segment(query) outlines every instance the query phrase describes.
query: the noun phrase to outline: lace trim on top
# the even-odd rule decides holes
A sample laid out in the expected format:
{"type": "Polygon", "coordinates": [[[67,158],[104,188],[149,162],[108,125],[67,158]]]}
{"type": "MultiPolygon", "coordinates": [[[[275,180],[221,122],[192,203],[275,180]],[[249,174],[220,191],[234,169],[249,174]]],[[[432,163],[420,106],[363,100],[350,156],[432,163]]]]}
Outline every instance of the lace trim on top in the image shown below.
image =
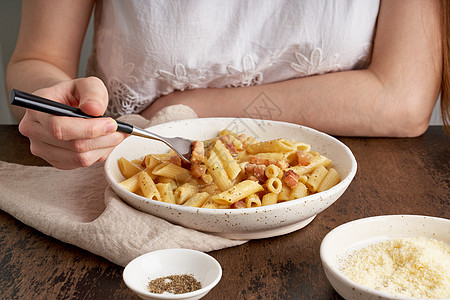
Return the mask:
{"type": "MultiPolygon", "coordinates": [[[[96,76],[103,80],[109,92],[109,103],[106,114],[113,117],[129,114],[137,114],[143,111],[155,100],[176,90],[181,91],[200,88],[223,88],[246,87],[338,71],[366,68],[370,63],[374,25],[377,13],[372,11],[377,4],[377,0],[371,1],[371,8],[362,8],[360,1],[340,0],[338,4],[345,3],[352,6],[351,17],[360,20],[365,18],[362,14],[371,15],[365,28],[354,30],[359,36],[351,36],[349,43],[336,37],[330,41],[330,33],[318,39],[311,31],[318,31],[315,27],[299,27],[295,30],[279,25],[279,29],[288,29],[288,32],[278,32],[287,43],[278,45],[275,41],[277,36],[265,37],[251,36],[247,37],[241,30],[242,24],[233,29],[239,32],[236,43],[225,47],[216,47],[222,43],[220,34],[210,35],[207,28],[199,35],[199,39],[204,38],[206,44],[198,46],[192,39],[196,38],[195,25],[190,29],[191,19],[184,20],[183,27],[177,27],[174,35],[167,36],[164,31],[159,36],[157,29],[152,31],[137,21],[133,24],[121,23],[117,19],[124,19],[122,6],[136,7],[150,4],[139,0],[120,1],[112,0],[102,0],[100,7],[107,7],[96,20],[99,25],[96,32],[92,54],[88,64],[87,74],[96,76]],[[131,33],[130,29],[144,31],[135,37],[131,33]],[[178,32],[183,32],[186,36],[177,36],[178,32]],[[148,38],[150,32],[156,36],[148,38]],[[183,38],[180,42],[174,39],[183,38]],[[297,34],[297,39],[291,36],[297,34]]],[[[324,24],[337,30],[337,34],[344,34],[348,29],[337,27],[333,24],[324,24]]],[[[320,0],[309,1],[305,0],[305,6],[324,5],[320,0]]],[[[266,16],[265,20],[273,23],[273,17],[266,16]]],[[[229,5],[237,3],[240,9],[241,2],[230,1],[229,5]]],[[[342,21],[347,27],[352,22],[342,21]]],[[[209,2],[199,1],[207,7],[209,2]]],[[[182,26],[177,23],[169,23],[173,26],[182,26]]],[[[164,1],[158,5],[167,6],[164,1]]],[[[176,29],[169,27],[168,32],[176,29]]],[[[182,5],[189,2],[178,2],[182,5]]],[[[281,1],[280,4],[291,3],[281,1]]]]}
{"type": "MultiPolygon", "coordinates": [[[[140,113],[153,102],[152,101],[160,96],[169,94],[176,90],[183,91],[189,89],[206,88],[211,80],[209,73],[201,69],[195,70],[186,69],[183,64],[177,63],[173,68],[173,72],[165,70],[158,70],[155,74],[152,80],[156,80],[164,83],[165,89],[160,90],[154,97],[142,97],[127,84],[121,81],[118,77],[112,76],[108,78],[103,78],[108,89],[110,102],[107,110],[107,114],[114,117],[132,113],[140,113]]],[[[323,53],[321,49],[316,47],[308,53],[294,52],[292,62],[284,62],[284,68],[290,68],[298,74],[292,78],[297,78],[339,71],[346,69],[338,62],[339,58],[339,52],[329,57],[323,57],[323,53]]],[[[224,88],[241,87],[247,87],[263,84],[264,72],[258,69],[257,65],[251,55],[244,55],[241,66],[226,65],[226,74],[221,74],[223,82],[230,82],[223,85],[224,88]]],[[[355,61],[354,66],[359,69],[367,67],[370,62],[370,53],[371,45],[364,45],[365,50],[364,54],[360,55],[355,61]]],[[[138,83],[139,81],[135,76],[131,75],[134,68],[134,64],[128,63],[123,65],[124,74],[128,77],[128,82],[138,83]]],[[[96,73],[91,64],[88,74],[92,75],[96,73]]]]}

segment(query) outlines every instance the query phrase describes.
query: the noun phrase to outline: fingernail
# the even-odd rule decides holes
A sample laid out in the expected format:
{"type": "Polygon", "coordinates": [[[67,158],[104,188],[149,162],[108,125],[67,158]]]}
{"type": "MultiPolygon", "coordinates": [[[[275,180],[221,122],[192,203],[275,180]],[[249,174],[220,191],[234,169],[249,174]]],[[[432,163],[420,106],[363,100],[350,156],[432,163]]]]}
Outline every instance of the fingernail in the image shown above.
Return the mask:
{"type": "Polygon", "coordinates": [[[107,123],[106,122],[104,129],[106,134],[112,133],[116,131],[117,127],[117,124],[115,122],[111,121],[107,123]]]}

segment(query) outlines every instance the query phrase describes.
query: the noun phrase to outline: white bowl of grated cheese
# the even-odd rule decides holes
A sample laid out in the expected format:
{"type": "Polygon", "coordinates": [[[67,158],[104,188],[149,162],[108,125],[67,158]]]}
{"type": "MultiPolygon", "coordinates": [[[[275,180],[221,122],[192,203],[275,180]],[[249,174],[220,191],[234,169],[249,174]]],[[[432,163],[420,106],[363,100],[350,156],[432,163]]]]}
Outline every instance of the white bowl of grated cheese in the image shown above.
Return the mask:
{"type": "Polygon", "coordinates": [[[337,227],[327,234],[321,243],[320,254],[325,273],[333,288],[343,297],[348,300],[353,299],[450,299],[450,220],[442,218],[416,215],[392,215],[366,218],[350,222],[337,227]]]}

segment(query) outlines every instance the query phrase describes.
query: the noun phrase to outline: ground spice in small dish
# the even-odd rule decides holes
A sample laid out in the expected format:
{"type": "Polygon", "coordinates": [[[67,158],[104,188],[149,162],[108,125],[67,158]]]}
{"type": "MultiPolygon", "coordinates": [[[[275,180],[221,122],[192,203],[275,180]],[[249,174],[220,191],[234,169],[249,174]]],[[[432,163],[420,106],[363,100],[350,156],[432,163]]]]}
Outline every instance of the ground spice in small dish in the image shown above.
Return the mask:
{"type": "Polygon", "coordinates": [[[182,274],[184,275],[171,275],[154,279],[149,282],[147,286],[148,291],[152,293],[161,294],[165,292],[175,294],[181,294],[191,292],[198,290],[202,288],[201,283],[195,279],[192,275],[182,274]]]}

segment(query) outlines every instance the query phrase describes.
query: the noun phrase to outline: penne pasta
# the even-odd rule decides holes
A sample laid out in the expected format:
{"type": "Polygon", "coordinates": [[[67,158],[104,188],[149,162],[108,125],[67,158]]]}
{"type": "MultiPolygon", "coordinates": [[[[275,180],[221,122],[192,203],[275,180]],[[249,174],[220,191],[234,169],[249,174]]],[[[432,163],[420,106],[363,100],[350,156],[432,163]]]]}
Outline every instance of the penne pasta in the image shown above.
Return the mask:
{"type": "Polygon", "coordinates": [[[331,160],[324,156],[320,155],[316,156],[313,156],[310,160],[310,164],[306,166],[303,166],[299,165],[288,168],[288,169],[292,169],[293,171],[299,175],[304,175],[313,172],[317,167],[322,166],[327,167],[331,164],[331,160]]]}
{"type": "Polygon", "coordinates": [[[314,193],[317,189],[322,181],[325,177],[327,175],[328,171],[324,166],[320,165],[320,166],[316,168],[308,179],[306,183],[306,185],[310,191],[314,193]]]}
{"type": "Polygon", "coordinates": [[[220,140],[219,140],[214,143],[213,149],[221,162],[228,176],[231,180],[235,179],[240,172],[241,170],[238,164],[229,151],[225,146],[220,140]]]}
{"type": "Polygon", "coordinates": [[[135,159],[131,160],[132,163],[142,167],[142,160],[138,159],[135,159]]]}
{"type": "Polygon", "coordinates": [[[149,170],[152,170],[157,166],[163,162],[160,158],[159,160],[155,155],[146,155],[144,159],[144,162],[146,166],[149,170]]]}
{"type": "Polygon", "coordinates": [[[222,205],[217,203],[210,198],[212,197],[209,197],[204,203],[202,206],[202,208],[219,209],[229,209],[230,207],[230,205],[222,205]]]}
{"type": "Polygon", "coordinates": [[[212,199],[219,204],[230,205],[240,200],[241,200],[250,195],[264,190],[264,188],[258,183],[254,181],[250,180],[245,180],[230,188],[216,195],[212,196],[212,199]]]}
{"type": "Polygon", "coordinates": [[[296,199],[304,197],[308,195],[308,190],[307,186],[303,183],[299,182],[298,184],[291,189],[289,197],[291,199],[296,199]]]}
{"type": "Polygon", "coordinates": [[[141,190],[143,196],[150,199],[159,201],[161,200],[161,196],[154,182],[150,176],[147,172],[140,172],[138,178],[139,186],[141,190]]]}
{"type": "Polygon", "coordinates": [[[243,134],[237,134],[228,130],[222,130],[217,137],[204,141],[198,141],[194,144],[196,156],[192,158],[190,167],[183,166],[176,158],[173,151],[163,154],[148,154],[140,159],[129,160],[122,157],[118,161],[119,170],[126,179],[118,183],[124,188],[131,192],[155,201],[161,201],[173,204],[202,208],[217,209],[241,209],[269,205],[304,197],[311,194],[327,190],[340,182],[339,174],[333,167],[331,159],[312,149],[310,144],[288,140],[283,138],[260,142],[243,134]]]}
{"type": "Polygon", "coordinates": [[[301,177],[300,175],[298,181],[304,184],[306,184],[306,183],[308,179],[309,178],[305,175],[301,175],[301,177]]]}
{"type": "Polygon", "coordinates": [[[281,177],[282,173],[281,169],[277,166],[273,164],[270,164],[265,170],[265,175],[269,178],[277,178],[281,177]]]}
{"type": "Polygon", "coordinates": [[[340,182],[340,177],[336,170],[334,168],[330,168],[326,176],[325,176],[317,189],[317,192],[321,192],[329,189],[334,186],[340,182]]]}
{"type": "Polygon", "coordinates": [[[263,205],[262,204],[260,198],[255,194],[253,194],[245,198],[245,203],[247,208],[255,207],[259,207],[263,205]]]}
{"type": "Polygon", "coordinates": [[[129,191],[134,193],[139,190],[139,172],[131,177],[119,183],[122,187],[129,191]]]}
{"type": "Polygon", "coordinates": [[[258,153],[254,155],[255,157],[268,160],[271,161],[276,161],[283,160],[285,156],[285,154],[284,153],[274,152],[271,152],[267,153],[258,153]]]}
{"type": "Polygon", "coordinates": [[[311,145],[304,143],[294,143],[295,150],[300,150],[308,152],[311,150],[311,145]]]}
{"type": "Polygon", "coordinates": [[[278,198],[277,194],[272,193],[268,193],[264,195],[261,201],[262,206],[265,206],[275,204],[278,202],[278,198]]]}
{"type": "Polygon", "coordinates": [[[214,209],[218,209],[219,207],[216,202],[215,202],[210,198],[208,198],[203,204],[201,207],[204,208],[214,209]]]}
{"type": "Polygon", "coordinates": [[[161,196],[161,201],[168,203],[174,204],[176,203],[175,200],[174,196],[173,191],[170,186],[170,183],[157,183],[156,186],[161,196]]]}
{"type": "Polygon", "coordinates": [[[207,192],[212,195],[216,194],[221,192],[217,186],[218,185],[213,184],[209,184],[211,185],[208,185],[204,187],[203,187],[201,191],[206,192],[207,192]]]}
{"type": "Polygon", "coordinates": [[[174,194],[176,204],[183,204],[190,198],[195,194],[198,192],[198,187],[195,185],[190,183],[186,183],[182,185],[175,189],[174,194]]]}
{"type": "Polygon", "coordinates": [[[162,163],[157,166],[153,169],[152,174],[164,177],[171,178],[178,182],[182,182],[183,183],[187,181],[191,178],[191,174],[189,170],[186,169],[171,163],[162,163]]]}
{"type": "Polygon", "coordinates": [[[222,163],[216,153],[217,152],[211,151],[210,156],[206,159],[205,164],[212,177],[214,181],[221,191],[222,191],[226,190],[232,186],[232,183],[228,176],[222,163]]]}
{"type": "Polygon", "coordinates": [[[184,201],[183,205],[188,206],[197,207],[201,207],[210,196],[209,194],[205,192],[200,192],[202,193],[196,193],[185,202],[184,201]]]}
{"type": "Polygon", "coordinates": [[[279,201],[286,201],[291,199],[290,196],[291,190],[286,184],[282,184],[282,186],[281,191],[276,195],[278,195],[277,198],[279,201]]]}
{"type": "Polygon", "coordinates": [[[121,157],[118,162],[119,168],[122,174],[125,178],[129,178],[143,170],[143,167],[137,165],[123,157],[121,157]]]}
{"type": "Polygon", "coordinates": [[[266,181],[265,185],[267,190],[271,193],[278,194],[281,192],[282,188],[282,183],[280,179],[278,178],[270,178],[266,181]]]}
{"type": "Polygon", "coordinates": [[[211,175],[209,174],[204,174],[200,177],[205,184],[209,184],[213,183],[213,179],[211,175]]]}
{"type": "Polygon", "coordinates": [[[274,140],[271,140],[258,143],[252,144],[247,145],[245,148],[248,153],[253,154],[264,152],[277,152],[284,153],[293,151],[295,149],[295,145],[292,142],[285,139],[278,139],[274,140]]]}
{"type": "MultiPolygon", "coordinates": [[[[160,183],[169,183],[172,190],[175,190],[178,186],[175,180],[171,178],[159,176],[154,180],[156,180],[160,183]]],[[[151,174],[154,176],[156,175],[151,174]]]]}

